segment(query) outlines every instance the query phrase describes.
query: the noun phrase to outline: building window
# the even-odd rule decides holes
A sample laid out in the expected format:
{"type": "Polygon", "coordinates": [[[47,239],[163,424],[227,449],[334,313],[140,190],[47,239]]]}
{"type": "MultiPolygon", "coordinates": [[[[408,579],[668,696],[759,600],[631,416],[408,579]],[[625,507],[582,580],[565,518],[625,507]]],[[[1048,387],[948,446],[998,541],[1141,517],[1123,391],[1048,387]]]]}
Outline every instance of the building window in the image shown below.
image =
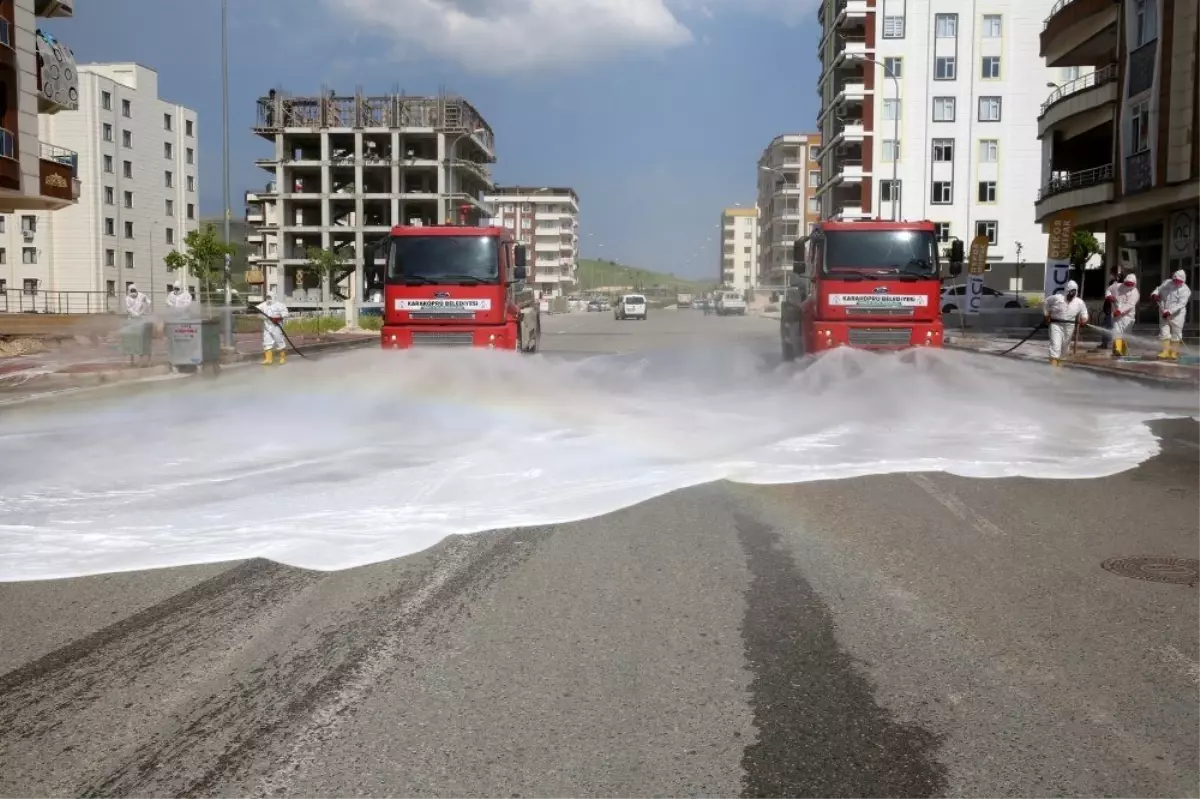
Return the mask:
{"type": "Polygon", "coordinates": [[[890,15],[884,17],[883,34],[883,38],[888,39],[897,39],[904,38],[905,32],[905,18],[901,15],[890,15]]]}
{"type": "Polygon", "coordinates": [[[127,209],[133,209],[133,195],[132,191],[124,191],[123,193],[124,207],[127,209]]]}
{"type": "Polygon", "coordinates": [[[102,106],[103,110],[112,111],[112,93],[104,90],[102,93],[102,106]]]}
{"type": "Polygon", "coordinates": [[[115,220],[108,216],[105,220],[105,235],[110,236],[115,236],[115,220]]]}
{"type": "Polygon", "coordinates": [[[164,129],[167,131],[171,131],[173,128],[173,120],[172,115],[168,113],[164,113],[164,129]]]}
{"type": "Polygon", "coordinates": [[[1157,38],[1157,27],[1156,12],[1157,0],[1135,0],[1135,16],[1133,48],[1135,49],[1157,38]]]}
{"type": "Polygon", "coordinates": [[[981,60],[981,78],[987,80],[999,79],[1001,76],[1001,60],[999,56],[984,56],[981,60]]]}
{"type": "Polygon", "coordinates": [[[116,282],[113,280],[106,280],[106,295],[110,297],[114,297],[116,293],[116,282]]]}
{"type": "Polygon", "coordinates": [[[935,97],[933,104],[933,122],[954,122],[956,115],[956,106],[954,97],[935,97]]]}
{"type": "Polygon", "coordinates": [[[980,141],[979,154],[979,159],[981,163],[998,163],[999,153],[998,155],[999,145],[998,140],[985,139],[980,141]]]}
{"type": "Polygon", "coordinates": [[[954,139],[934,139],[932,145],[932,160],[935,162],[953,162],[954,158],[954,139]]]}
{"type": "Polygon", "coordinates": [[[165,216],[172,217],[174,214],[173,199],[165,199],[165,216]]]}
{"type": "Polygon", "coordinates": [[[115,205],[115,192],[114,188],[110,186],[106,186],[104,189],[104,203],[107,205],[115,205]]]}
{"type": "Polygon", "coordinates": [[[126,251],[124,254],[125,268],[130,269],[134,269],[134,253],[130,251],[126,251]]]}
{"type": "Polygon", "coordinates": [[[900,156],[900,144],[897,140],[885,139],[882,143],[882,160],[885,162],[891,162],[899,160],[900,156]]]}
{"type": "Polygon", "coordinates": [[[994,246],[998,243],[998,221],[976,221],[976,236],[986,236],[988,240],[989,245],[994,246]]]}
{"type": "Polygon", "coordinates": [[[943,81],[956,80],[956,61],[955,57],[935,57],[935,70],[934,79],[943,81]]]}
{"type": "Polygon", "coordinates": [[[195,192],[195,180],[194,176],[188,175],[186,178],[186,190],[190,192],[195,192]]]}
{"type": "Polygon", "coordinates": [[[1130,156],[1149,150],[1149,101],[1142,101],[1133,105],[1130,110],[1130,156]]]}
{"type": "Polygon", "coordinates": [[[986,14],[983,16],[982,33],[983,38],[1001,38],[1002,34],[1002,17],[998,14],[986,14]]]}
{"type": "Polygon", "coordinates": [[[195,163],[194,158],[195,154],[193,148],[186,148],[185,157],[185,163],[191,165],[195,163]]]}
{"type": "Polygon", "coordinates": [[[123,161],[123,171],[124,177],[129,178],[133,178],[132,169],[132,161],[123,161]]]}
{"type": "Polygon", "coordinates": [[[900,181],[884,180],[880,182],[880,202],[896,202],[900,200],[902,186],[900,181]]]}
{"type": "Polygon", "coordinates": [[[957,28],[958,14],[935,14],[935,36],[938,38],[957,38],[957,28]]]}
{"type": "Polygon", "coordinates": [[[164,172],[164,183],[165,187],[169,188],[173,188],[173,172],[168,170],[164,172]]]}
{"type": "Polygon", "coordinates": [[[134,229],[132,221],[126,221],[124,224],[124,235],[126,239],[134,239],[134,229]]]}
{"type": "Polygon", "coordinates": [[[131,113],[132,109],[131,106],[131,101],[127,99],[122,100],[122,115],[127,118],[131,118],[131,113]]]}
{"type": "Polygon", "coordinates": [[[175,244],[175,232],[173,228],[165,228],[165,240],[167,244],[175,244]]]}
{"type": "Polygon", "coordinates": [[[934,225],[935,238],[940,242],[948,242],[951,237],[951,224],[948,222],[935,222],[934,225]]]}
{"type": "Polygon", "coordinates": [[[887,121],[895,121],[899,119],[900,111],[900,99],[885,99],[883,102],[883,118],[887,121]]]}
{"type": "Polygon", "coordinates": [[[22,250],[22,264],[37,264],[38,261],[36,248],[30,247],[24,247],[22,250]]]}
{"type": "Polygon", "coordinates": [[[815,215],[819,214],[820,206],[819,198],[815,197],[809,197],[807,205],[809,215],[815,215]]]}
{"type": "Polygon", "coordinates": [[[173,159],[173,144],[170,142],[164,142],[164,158],[169,160],[173,159]]]}
{"type": "Polygon", "coordinates": [[[979,97],[978,121],[983,122],[997,122],[1001,121],[1002,99],[999,97],[979,97]]]}
{"type": "Polygon", "coordinates": [[[108,123],[104,123],[102,127],[102,136],[104,141],[110,142],[114,141],[114,128],[112,124],[108,123]]]}
{"type": "Polygon", "coordinates": [[[821,184],[821,172],[818,170],[808,171],[808,186],[811,188],[818,188],[821,184]]]}
{"type": "Polygon", "coordinates": [[[36,295],[38,292],[38,279],[25,278],[22,282],[23,288],[23,293],[27,295],[36,295]]]}
{"type": "Polygon", "coordinates": [[[37,233],[37,217],[34,215],[22,215],[21,220],[21,224],[22,234],[25,236],[31,236],[37,233]]]}
{"type": "Polygon", "coordinates": [[[115,266],[115,250],[111,249],[105,249],[105,265],[111,267],[115,266]]]}
{"type": "Polygon", "coordinates": [[[7,264],[7,253],[6,248],[0,248],[0,264],[7,264]]]}
{"type": "Polygon", "coordinates": [[[132,132],[128,130],[123,130],[123,147],[128,148],[132,148],[132,132]]]}
{"type": "Polygon", "coordinates": [[[885,74],[898,79],[903,77],[903,59],[900,57],[885,57],[883,61],[885,74]]]}
{"type": "Polygon", "coordinates": [[[114,161],[113,156],[109,155],[104,155],[103,159],[104,165],[104,171],[110,174],[114,172],[114,161]]]}
{"type": "Polygon", "coordinates": [[[185,135],[188,137],[194,137],[194,122],[191,120],[185,120],[185,135]]]}
{"type": "Polygon", "coordinates": [[[978,185],[978,203],[996,203],[996,197],[997,185],[995,181],[980,181],[978,185]]]}
{"type": "Polygon", "coordinates": [[[952,182],[946,181],[935,181],[932,185],[931,198],[930,200],[931,204],[945,205],[952,204],[953,200],[953,187],[952,182]]]}
{"type": "Polygon", "coordinates": [[[188,219],[195,219],[195,208],[194,204],[187,204],[187,211],[186,215],[188,219]]]}

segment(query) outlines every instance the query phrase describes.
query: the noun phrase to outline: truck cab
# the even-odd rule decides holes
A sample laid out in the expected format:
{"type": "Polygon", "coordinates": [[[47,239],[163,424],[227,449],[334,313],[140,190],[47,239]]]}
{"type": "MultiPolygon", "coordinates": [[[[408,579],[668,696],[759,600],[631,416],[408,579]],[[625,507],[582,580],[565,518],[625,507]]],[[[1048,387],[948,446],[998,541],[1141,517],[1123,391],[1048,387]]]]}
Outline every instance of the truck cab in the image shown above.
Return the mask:
{"type": "Polygon", "coordinates": [[[516,244],[511,232],[501,227],[481,227],[449,224],[430,226],[396,226],[377,247],[385,253],[383,322],[380,345],[387,350],[430,346],[475,347],[536,352],[541,338],[540,314],[534,291],[525,283],[527,275],[525,246],[516,244]]]}
{"type": "MultiPolygon", "coordinates": [[[[793,255],[793,278],[781,304],[780,338],[783,360],[844,346],[875,350],[895,350],[913,347],[942,347],[944,331],[940,306],[942,266],[933,222],[891,222],[876,220],[845,222],[829,220],[816,224],[806,243],[797,241],[793,255]]],[[[956,240],[951,248],[949,274],[958,275],[962,268],[962,243],[956,240]]]]}

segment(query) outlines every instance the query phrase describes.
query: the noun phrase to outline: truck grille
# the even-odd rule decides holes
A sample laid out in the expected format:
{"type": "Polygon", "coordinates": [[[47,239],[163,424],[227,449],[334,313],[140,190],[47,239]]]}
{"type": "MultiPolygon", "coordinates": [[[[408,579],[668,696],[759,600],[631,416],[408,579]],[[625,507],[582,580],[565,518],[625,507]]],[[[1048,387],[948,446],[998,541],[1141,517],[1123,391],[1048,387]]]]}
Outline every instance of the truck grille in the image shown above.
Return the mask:
{"type": "Polygon", "coordinates": [[[473,343],[473,334],[469,332],[418,332],[412,332],[412,343],[414,347],[421,346],[463,346],[470,347],[473,343]]]}
{"type": "Polygon", "coordinates": [[[475,316],[474,312],[468,311],[449,310],[441,311],[435,310],[433,311],[416,311],[410,312],[410,318],[415,320],[420,319],[459,320],[473,320],[475,316]]]}
{"type": "Polygon", "coordinates": [[[914,315],[914,309],[907,307],[895,307],[893,308],[848,308],[846,311],[847,316],[902,316],[906,317],[914,315]]]}
{"type": "Polygon", "coordinates": [[[911,331],[907,328],[856,328],[850,327],[848,337],[850,346],[867,347],[900,347],[909,345],[911,338],[911,331]]]}

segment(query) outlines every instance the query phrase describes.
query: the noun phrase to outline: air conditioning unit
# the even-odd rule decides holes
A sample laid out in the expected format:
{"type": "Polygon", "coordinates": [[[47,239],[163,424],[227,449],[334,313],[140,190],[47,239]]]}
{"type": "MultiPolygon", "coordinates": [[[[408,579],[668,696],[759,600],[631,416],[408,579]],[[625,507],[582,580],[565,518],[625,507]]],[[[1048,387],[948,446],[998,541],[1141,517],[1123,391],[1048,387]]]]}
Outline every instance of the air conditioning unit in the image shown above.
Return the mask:
{"type": "Polygon", "coordinates": [[[35,235],[35,231],[28,229],[22,229],[22,235],[25,242],[33,242],[35,235]]]}

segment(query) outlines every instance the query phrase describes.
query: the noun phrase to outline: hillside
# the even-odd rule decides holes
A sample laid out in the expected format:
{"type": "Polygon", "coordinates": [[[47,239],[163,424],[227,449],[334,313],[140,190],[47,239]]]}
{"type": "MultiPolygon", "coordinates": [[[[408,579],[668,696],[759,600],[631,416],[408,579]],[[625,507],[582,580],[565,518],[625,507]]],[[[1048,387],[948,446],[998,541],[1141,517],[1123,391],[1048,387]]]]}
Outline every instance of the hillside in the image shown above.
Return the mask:
{"type": "Polygon", "coordinates": [[[578,290],[587,291],[597,287],[612,286],[624,286],[648,289],[657,287],[664,288],[675,288],[686,291],[696,291],[703,290],[715,285],[715,281],[704,281],[680,277],[675,275],[627,266],[611,261],[588,259],[579,259],[577,274],[579,282],[578,290]]]}

